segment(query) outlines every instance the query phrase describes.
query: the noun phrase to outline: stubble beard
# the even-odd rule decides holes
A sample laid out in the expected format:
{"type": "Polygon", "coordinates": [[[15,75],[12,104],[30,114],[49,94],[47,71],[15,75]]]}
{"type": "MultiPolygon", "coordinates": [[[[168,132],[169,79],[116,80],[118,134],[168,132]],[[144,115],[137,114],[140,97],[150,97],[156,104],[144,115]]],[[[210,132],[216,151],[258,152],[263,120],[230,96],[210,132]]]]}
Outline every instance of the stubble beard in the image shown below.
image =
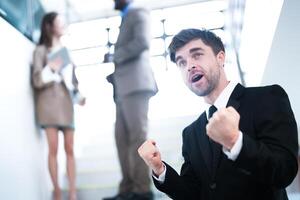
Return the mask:
{"type": "Polygon", "coordinates": [[[216,72],[218,73],[212,74],[213,75],[209,78],[207,78],[207,76],[202,77],[207,79],[207,84],[206,88],[202,89],[197,87],[197,86],[195,87],[191,86],[191,90],[198,96],[204,97],[205,96],[209,95],[217,86],[219,82],[220,78],[220,71],[216,72]]]}

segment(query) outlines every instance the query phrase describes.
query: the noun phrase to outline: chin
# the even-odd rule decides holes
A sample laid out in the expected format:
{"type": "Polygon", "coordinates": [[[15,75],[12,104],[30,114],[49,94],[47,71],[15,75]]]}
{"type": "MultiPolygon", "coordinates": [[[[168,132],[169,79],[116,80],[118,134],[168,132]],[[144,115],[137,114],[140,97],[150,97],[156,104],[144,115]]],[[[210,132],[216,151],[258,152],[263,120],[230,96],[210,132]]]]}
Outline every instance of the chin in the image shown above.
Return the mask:
{"type": "Polygon", "coordinates": [[[197,90],[193,90],[194,91],[192,92],[198,96],[202,96],[200,97],[206,96],[204,92],[202,91],[197,90]]]}
{"type": "Polygon", "coordinates": [[[198,96],[202,96],[202,92],[203,94],[202,90],[198,90],[200,89],[193,87],[188,88],[195,94],[198,96]]]}
{"type": "Polygon", "coordinates": [[[209,94],[210,92],[207,88],[201,89],[198,87],[192,87],[190,88],[193,93],[194,93],[198,96],[205,96],[209,94]]]}

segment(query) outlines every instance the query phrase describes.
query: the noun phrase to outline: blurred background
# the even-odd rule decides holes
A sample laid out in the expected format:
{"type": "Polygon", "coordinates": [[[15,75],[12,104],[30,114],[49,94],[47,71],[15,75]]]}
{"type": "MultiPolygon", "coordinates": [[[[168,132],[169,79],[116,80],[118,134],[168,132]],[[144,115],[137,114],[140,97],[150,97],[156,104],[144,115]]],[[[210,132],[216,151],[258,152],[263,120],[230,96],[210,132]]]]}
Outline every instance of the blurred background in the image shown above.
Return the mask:
{"type": "MultiPolygon", "coordinates": [[[[47,169],[47,144],[45,135],[36,127],[34,115],[34,102],[30,79],[30,69],[33,50],[40,35],[39,29],[42,16],[49,11],[57,11],[65,16],[69,26],[63,38],[63,42],[71,52],[71,56],[77,67],[76,72],[82,92],[87,99],[85,107],[75,107],[75,151],[77,166],[77,184],[79,199],[92,200],[115,194],[121,176],[115,147],[113,131],[115,116],[115,107],[112,97],[112,87],[104,78],[114,70],[113,63],[103,63],[104,54],[113,52],[121,20],[119,13],[113,10],[113,0],[0,0],[0,123],[0,198],[6,200],[50,200],[52,187],[47,169]]],[[[300,70],[298,62],[300,47],[300,1],[295,0],[134,0],[150,9],[152,22],[151,63],[160,93],[151,99],[149,114],[150,124],[149,137],[156,140],[165,160],[179,170],[182,163],[181,150],[181,130],[203,111],[204,101],[190,92],[183,83],[176,67],[168,58],[167,48],[173,35],[184,28],[205,28],[211,30],[221,37],[225,44],[227,57],[225,69],[230,80],[238,81],[246,86],[254,86],[270,84],[280,84],[288,93],[299,128],[300,120],[300,81],[298,77],[300,70]]],[[[60,182],[66,193],[67,185],[62,138],[60,136],[59,171],[60,182]]],[[[288,189],[290,199],[300,199],[300,180],[299,175],[288,189]]],[[[165,195],[154,189],[156,199],[169,199],[165,195]]]]}

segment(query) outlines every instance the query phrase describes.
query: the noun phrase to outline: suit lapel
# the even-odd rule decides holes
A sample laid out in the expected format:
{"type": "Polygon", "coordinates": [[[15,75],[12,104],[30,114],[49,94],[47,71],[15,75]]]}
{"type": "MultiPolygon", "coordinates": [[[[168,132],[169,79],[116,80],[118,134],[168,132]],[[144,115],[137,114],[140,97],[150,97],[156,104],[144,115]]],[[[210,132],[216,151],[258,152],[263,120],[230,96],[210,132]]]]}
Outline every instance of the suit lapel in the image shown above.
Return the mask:
{"type": "Polygon", "coordinates": [[[207,169],[210,175],[212,171],[212,170],[210,166],[210,162],[211,162],[210,158],[211,154],[210,151],[211,151],[208,140],[206,132],[206,126],[207,122],[206,113],[204,112],[197,121],[196,124],[196,130],[195,130],[198,143],[200,148],[199,148],[205,163],[207,169]]]}
{"type": "Polygon", "coordinates": [[[237,84],[230,97],[226,107],[232,106],[236,110],[238,110],[240,105],[239,99],[243,94],[245,89],[241,84],[237,84]]]}
{"type": "MultiPolygon", "coordinates": [[[[207,170],[212,178],[213,180],[215,177],[221,157],[222,146],[220,144],[214,143],[213,148],[213,152],[214,156],[212,162],[212,167],[210,167],[210,160],[209,156],[213,156],[209,153],[210,149],[210,145],[207,137],[208,137],[206,133],[206,127],[207,121],[206,112],[205,112],[201,114],[201,115],[197,120],[195,125],[196,139],[198,143],[200,151],[205,163],[207,170]]],[[[232,106],[233,107],[237,110],[239,109],[240,103],[238,99],[242,96],[243,93],[245,88],[240,84],[237,84],[230,97],[226,107],[232,106]]]]}
{"type": "Polygon", "coordinates": [[[131,28],[127,25],[128,23],[128,15],[130,11],[131,13],[131,9],[126,15],[127,16],[123,16],[121,19],[120,28],[119,30],[120,30],[115,46],[115,49],[119,47],[119,43],[123,40],[125,39],[123,39],[124,35],[124,32],[126,32],[126,29],[131,28]]]}
{"type": "Polygon", "coordinates": [[[212,169],[212,176],[213,180],[216,174],[216,170],[217,171],[220,160],[220,156],[222,155],[221,150],[222,150],[222,146],[219,144],[213,141],[211,142],[213,143],[212,146],[213,154],[212,169]]]}
{"type": "MultiPolygon", "coordinates": [[[[240,84],[237,84],[232,93],[233,94],[231,94],[226,107],[232,106],[236,110],[238,110],[240,103],[238,99],[242,96],[243,93],[245,88],[240,84]]],[[[220,161],[220,157],[222,154],[222,147],[220,144],[213,142],[213,151],[214,157],[213,155],[212,170],[212,178],[214,179],[220,161]]]]}

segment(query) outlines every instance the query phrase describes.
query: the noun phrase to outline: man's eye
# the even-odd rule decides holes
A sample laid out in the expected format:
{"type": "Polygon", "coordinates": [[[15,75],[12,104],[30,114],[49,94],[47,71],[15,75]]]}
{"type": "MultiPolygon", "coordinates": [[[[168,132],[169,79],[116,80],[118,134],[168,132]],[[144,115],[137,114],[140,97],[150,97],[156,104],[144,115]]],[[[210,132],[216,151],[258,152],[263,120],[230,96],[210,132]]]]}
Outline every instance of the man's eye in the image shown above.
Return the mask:
{"type": "Polygon", "coordinates": [[[178,61],[177,65],[180,67],[185,67],[186,66],[186,62],[182,60],[180,61],[178,61]]]}
{"type": "Polygon", "coordinates": [[[202,55],[204,54],[196,53],[198,54],[194,54],[193,57],[195,59],[199,59],[201,56],[202,55]]]}

